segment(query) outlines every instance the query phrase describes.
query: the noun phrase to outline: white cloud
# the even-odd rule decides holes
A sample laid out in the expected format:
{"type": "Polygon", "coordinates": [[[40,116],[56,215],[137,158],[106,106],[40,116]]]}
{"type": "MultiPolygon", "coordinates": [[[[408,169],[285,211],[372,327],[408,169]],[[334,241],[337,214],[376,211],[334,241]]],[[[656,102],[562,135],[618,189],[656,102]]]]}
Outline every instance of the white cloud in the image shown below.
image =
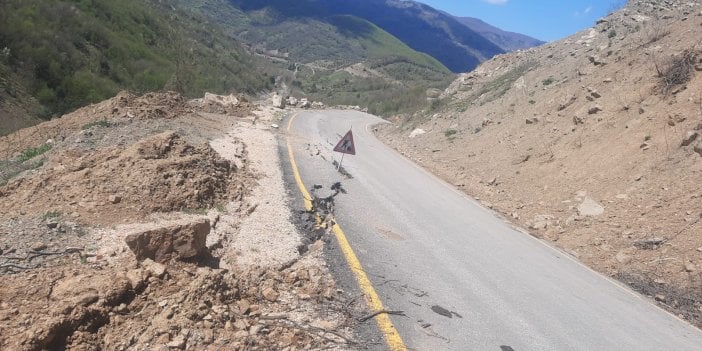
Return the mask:
{"type": "Polygon", "coordinates": [[[482,0],[485,2],[495,5],[503,5],[507,3],[509,1],[507,0],[482,0]]]}
{"type": "Polygon", "coordinates": [[[593,11],[593,6],[591,5],[589,6],[587,6],[584,10],[580,11],[576,11],[574,14],[575,17],[586,16],[591,13],[592,9],[593,11]]]}

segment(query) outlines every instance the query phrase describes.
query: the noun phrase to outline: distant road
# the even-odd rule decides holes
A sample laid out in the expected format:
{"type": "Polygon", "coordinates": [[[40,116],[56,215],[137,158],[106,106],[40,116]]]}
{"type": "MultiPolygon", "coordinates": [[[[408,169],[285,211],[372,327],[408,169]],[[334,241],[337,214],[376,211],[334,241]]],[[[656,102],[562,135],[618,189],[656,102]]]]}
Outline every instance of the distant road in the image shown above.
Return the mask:
{"type": "Polygon", "coordinates": [[[653,305],[650,301],[627,288],[589,269],[567,255],[526,234],[519,232],[471,199],[409,161],[376,139],[369,131],[371,125],[383,122],[379,118],[358,112],[338,111],[303,112],[294,119],[288,136],[304,183],[310,188],[315,184],[328,185],[340,179],[347,193],[336,197],[336,217],[387,309],[404,311],[407,317],[391,316],[392,320],[408,348],[419,350],[493,350],[497,351],[554,350],[702,350],[702,332],[653,305]],[[321,155],[329,154],[334,145],[353,126],[357,156],[345,156],[343,166],[354,178],[345,180],[327,160],[317,155],[315,148],[322,149],[321,155]]]}

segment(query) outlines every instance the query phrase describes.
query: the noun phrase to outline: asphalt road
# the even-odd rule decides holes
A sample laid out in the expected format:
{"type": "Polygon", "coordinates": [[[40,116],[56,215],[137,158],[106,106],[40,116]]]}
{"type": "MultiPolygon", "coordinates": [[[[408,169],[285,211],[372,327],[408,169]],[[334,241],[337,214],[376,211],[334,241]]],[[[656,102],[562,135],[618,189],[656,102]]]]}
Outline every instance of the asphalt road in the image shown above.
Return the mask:
{"type": "Polygon", "coordinates": [[[376,139],[369,130],[373,124],[383,122],[379,118],[358,112],[324,111],[300,113],[294,120],[288,136],[304,183],[310,190],[315,183],[327,186],[339,180],[347,192],[336,197],[336,217],[387,309],[405,311],[406,317],[392,315],[392,320],[408,348],[419,350],[673,350],[702,350],[702,332],[652,304],[648,299],[593,271],[545,243],[517,230],[478,203],[414,164],[376,139]],[[331,164],[332,147],[352,125],[357,155],[344,157],[343,166],[354,178],[348,179],[339,174],[331,164]]]}

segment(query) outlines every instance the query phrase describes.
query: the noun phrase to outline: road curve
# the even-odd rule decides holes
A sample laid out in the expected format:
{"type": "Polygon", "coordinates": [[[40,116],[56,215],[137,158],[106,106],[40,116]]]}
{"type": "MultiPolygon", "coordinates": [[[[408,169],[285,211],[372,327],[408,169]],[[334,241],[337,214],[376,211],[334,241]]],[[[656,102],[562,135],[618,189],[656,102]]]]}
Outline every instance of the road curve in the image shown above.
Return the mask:
{"type": "Polygon", "coordinates": [[[408,348],[419,350],[638,350],[702,350],[702,331],[653,305],[648,299],[593,271],[547,244],[517,230],[471,199],[414,164],[376,139],[368,129],[383,120],[364,113],[348,111],[301,112],[292,122],[288,136],[304,184],[310,189],[314,183],[328,185],[340,180],[347,193],[336,197],[336,217],[387,309],[404,311],[407,316],[392,316],[392,320],[408,348]],[[330,163],[331,150],[344,133],[353,127],[357,156],[345,156],[343,166],[354,178],[346,180],[330,163]]]}

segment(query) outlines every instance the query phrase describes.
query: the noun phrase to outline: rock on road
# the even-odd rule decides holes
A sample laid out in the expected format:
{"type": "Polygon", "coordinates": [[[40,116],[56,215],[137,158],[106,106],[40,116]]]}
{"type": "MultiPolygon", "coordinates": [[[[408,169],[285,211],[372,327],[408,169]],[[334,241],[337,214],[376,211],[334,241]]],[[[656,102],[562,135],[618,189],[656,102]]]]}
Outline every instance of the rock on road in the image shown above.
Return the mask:
{"type": "Polygon", "coordinates": [[[363,113],[346,111],[301,112],[293,121],[288,136],[304,183],[309,189],[314,184],[330,184],[340,180],[347,193],[337,197],[335,215],[387,309],[404,311],[407,316],[392,316],[393,323],[410,349],[425,350],[702,350],[702,331],[653,305],[648,299],[597,273],[545,243],[513,228],[493,213],[405,158],[376,139],[369,130],[382,119],[363,113]],[[346,180],[331,164],[332,147],[353,126],[357,156],[346,156],[342,165],[354,178],[346,180]]]}

